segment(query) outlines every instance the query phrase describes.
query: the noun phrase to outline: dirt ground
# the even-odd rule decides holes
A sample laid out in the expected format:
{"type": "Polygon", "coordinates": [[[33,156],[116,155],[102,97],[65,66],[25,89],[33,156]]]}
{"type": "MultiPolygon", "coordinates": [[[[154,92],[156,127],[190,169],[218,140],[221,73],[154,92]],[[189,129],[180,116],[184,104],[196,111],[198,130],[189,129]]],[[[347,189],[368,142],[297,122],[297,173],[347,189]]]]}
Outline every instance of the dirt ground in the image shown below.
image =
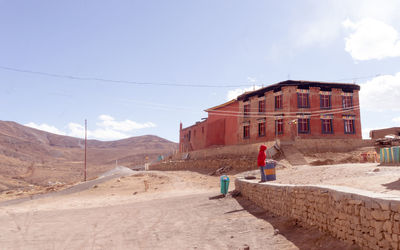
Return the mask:
{"type": "MultiPolygon", "coordinates": [[[[276,172],[277,180],[273,182],[289,184],[333,185],[344,186],[381,193],[392,194],[396,196],[400,196],[400,167],[393,166],[387,167],[380,166],[376,163],[350,163],[348,164],[344,164],[317,166],[307,166],[309,165],[299,166],[283,167],[278,165],[276,172]]],[[[254,175],[259,179],[259,170],[239,174],[239,176],[254,175]]]]}
{"type": "MultiPolygon", "coordinates": [[[[149,171],[151,172],[139,172],[127,177],[121,177],[99,183],[84,191],[65,195],[58,195],[7,206],[0,206],[0,249],[243,249],[246,245],[253,249],[358,249],[321,233],[315,229],[297,227],[291,220],[281,217],[275,217],[241,197],[235,199],[230,196],[219,198],[219,178],[186,171],[172,172],[149,171]]],[[[233,190],[235,186],[231,185],[229,190],[233,190]]]]}

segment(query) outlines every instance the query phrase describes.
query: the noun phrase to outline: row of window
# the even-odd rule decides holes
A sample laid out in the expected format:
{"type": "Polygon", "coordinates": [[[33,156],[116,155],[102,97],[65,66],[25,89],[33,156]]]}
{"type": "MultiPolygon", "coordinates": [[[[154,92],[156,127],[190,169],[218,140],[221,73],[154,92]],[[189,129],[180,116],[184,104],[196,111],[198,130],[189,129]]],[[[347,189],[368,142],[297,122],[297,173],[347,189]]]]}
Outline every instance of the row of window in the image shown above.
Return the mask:
{"type": "MultiPolygon", "coordinates": [[[[299,134],[310,134],[310,118],[298,118],[297,121],[297,128],[299,134]]],[[[333,119],[321,119],[321,128],[323,134],[334,134],[333,127],[333,119]]],[[[355,134],[355,126],[354,128],[355,120],[344,120],[344,134],[355,134]]],[[[283,119],[276,119],[275,122],[275,135],[282,135],[284,132],[283,128],[284,124],[283,119]]],[[[266,122],[262,122],[258,124],[258,137],[262,137],[266,135],[266,122]]],[[[243,138],[250,138],[250,124],[243,125],[243,138]]]]}
{"type": "MultiPolygon", "coordinates": [[[[309,97],[309,93],[297,93],[297,98],[298,108],[310,108],[309,97]]],[[[320,108],[323,109],[331,109],[331,95],[325,94],[321,94],[320,97],[320,108]]],[[[352,96],[342,96],[342,107],[346,109],[347,108],[352,108],[353,106],[353,100],[352,96]]],[[[282,95],[278,95],[276,96],[275,97],[275,110],[278,110],[283,108],[282,101],[282,95]]],[[[260,100],[258,103],[258,112],[260,113],[264,113],[265,111],[265,100],[260,100]]],[[[250,116],[250,104],[245,104],[244,107],[244,116],[250,116]]]]}

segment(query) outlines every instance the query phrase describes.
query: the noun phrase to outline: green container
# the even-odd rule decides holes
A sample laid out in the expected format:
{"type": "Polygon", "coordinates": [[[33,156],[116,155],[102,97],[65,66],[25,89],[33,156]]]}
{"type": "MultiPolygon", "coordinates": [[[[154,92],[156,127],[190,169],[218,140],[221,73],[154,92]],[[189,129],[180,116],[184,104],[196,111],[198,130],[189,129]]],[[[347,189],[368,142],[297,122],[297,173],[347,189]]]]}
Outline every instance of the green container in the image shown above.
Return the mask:
{"type": "Polygon", "coordinates": [[[380,151],[380,162],[381,164],[384,163],[384,148],[381,148],[380,151]]]}
{"type": "Polygon", "coordinates": [[[393,156],[394,160],[393,158],[394,163],[398,164],[399,162],[400,164],[400,147],[398,146],[394,146],[396,147],[392,147],[393,156]]]}
{"type": "Polygon", "coordinates": [[[221,192],[222,194],[226,195],[228,193],[229,185],[229,181],[230,181],[228,176],[224,175],[223,174],[220,178],[221,192]]]}
{"type": "Polygon", "coordinates": [[[391,163],[391,152],[390,148],[381,148],[381,150],[380,154],[381,158],[380,162],[383,163],[391,163]]]}

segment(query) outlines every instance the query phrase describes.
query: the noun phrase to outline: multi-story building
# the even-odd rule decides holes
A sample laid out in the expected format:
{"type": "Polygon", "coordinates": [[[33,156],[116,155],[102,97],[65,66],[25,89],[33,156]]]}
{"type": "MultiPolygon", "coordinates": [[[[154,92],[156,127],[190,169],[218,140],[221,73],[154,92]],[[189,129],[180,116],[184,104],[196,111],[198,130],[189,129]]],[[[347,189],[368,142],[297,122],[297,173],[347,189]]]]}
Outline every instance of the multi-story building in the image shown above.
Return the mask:
{"type": "Polygon", "coordinates": [[[276,139],[287,140],[319,138],[345,138],[362,139],[361,130],[359,96],[360,85],[354,84],[288,80],[240,95],[237,99],[206,110],[208,117],[205,121],[197,123],[190,127],[183,129],[181,123],[180,134],[180,152],[190,151],[218,145],[218,146],[251,143],[266,141],[271,141],[276,139]],[[198,133],[201,128],[202,133],[198,133]]]}

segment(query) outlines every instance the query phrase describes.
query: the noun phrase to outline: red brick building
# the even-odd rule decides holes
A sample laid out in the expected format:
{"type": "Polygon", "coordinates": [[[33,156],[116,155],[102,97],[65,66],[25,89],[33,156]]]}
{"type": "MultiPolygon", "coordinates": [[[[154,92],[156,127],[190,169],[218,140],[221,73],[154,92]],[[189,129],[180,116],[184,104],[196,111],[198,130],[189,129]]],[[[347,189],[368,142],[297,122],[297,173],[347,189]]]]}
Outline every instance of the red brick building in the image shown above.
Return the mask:
{"type": "Polygon", "coordinates": [[[208,117],[205,121],[199,122],[192,126],[183,129],[181,123],[180,132],[180,151],[185,152],[209,147],[270,141],[277,139],[286,140],[292,140],[304,138],[351,138],[362,139],[360,118],[359,93],[360,87],[356,84],[303,81],[288,80],[259,89],[251,92],[247,92],[237,97],[237,99],[206,110],[208,117]]]}

